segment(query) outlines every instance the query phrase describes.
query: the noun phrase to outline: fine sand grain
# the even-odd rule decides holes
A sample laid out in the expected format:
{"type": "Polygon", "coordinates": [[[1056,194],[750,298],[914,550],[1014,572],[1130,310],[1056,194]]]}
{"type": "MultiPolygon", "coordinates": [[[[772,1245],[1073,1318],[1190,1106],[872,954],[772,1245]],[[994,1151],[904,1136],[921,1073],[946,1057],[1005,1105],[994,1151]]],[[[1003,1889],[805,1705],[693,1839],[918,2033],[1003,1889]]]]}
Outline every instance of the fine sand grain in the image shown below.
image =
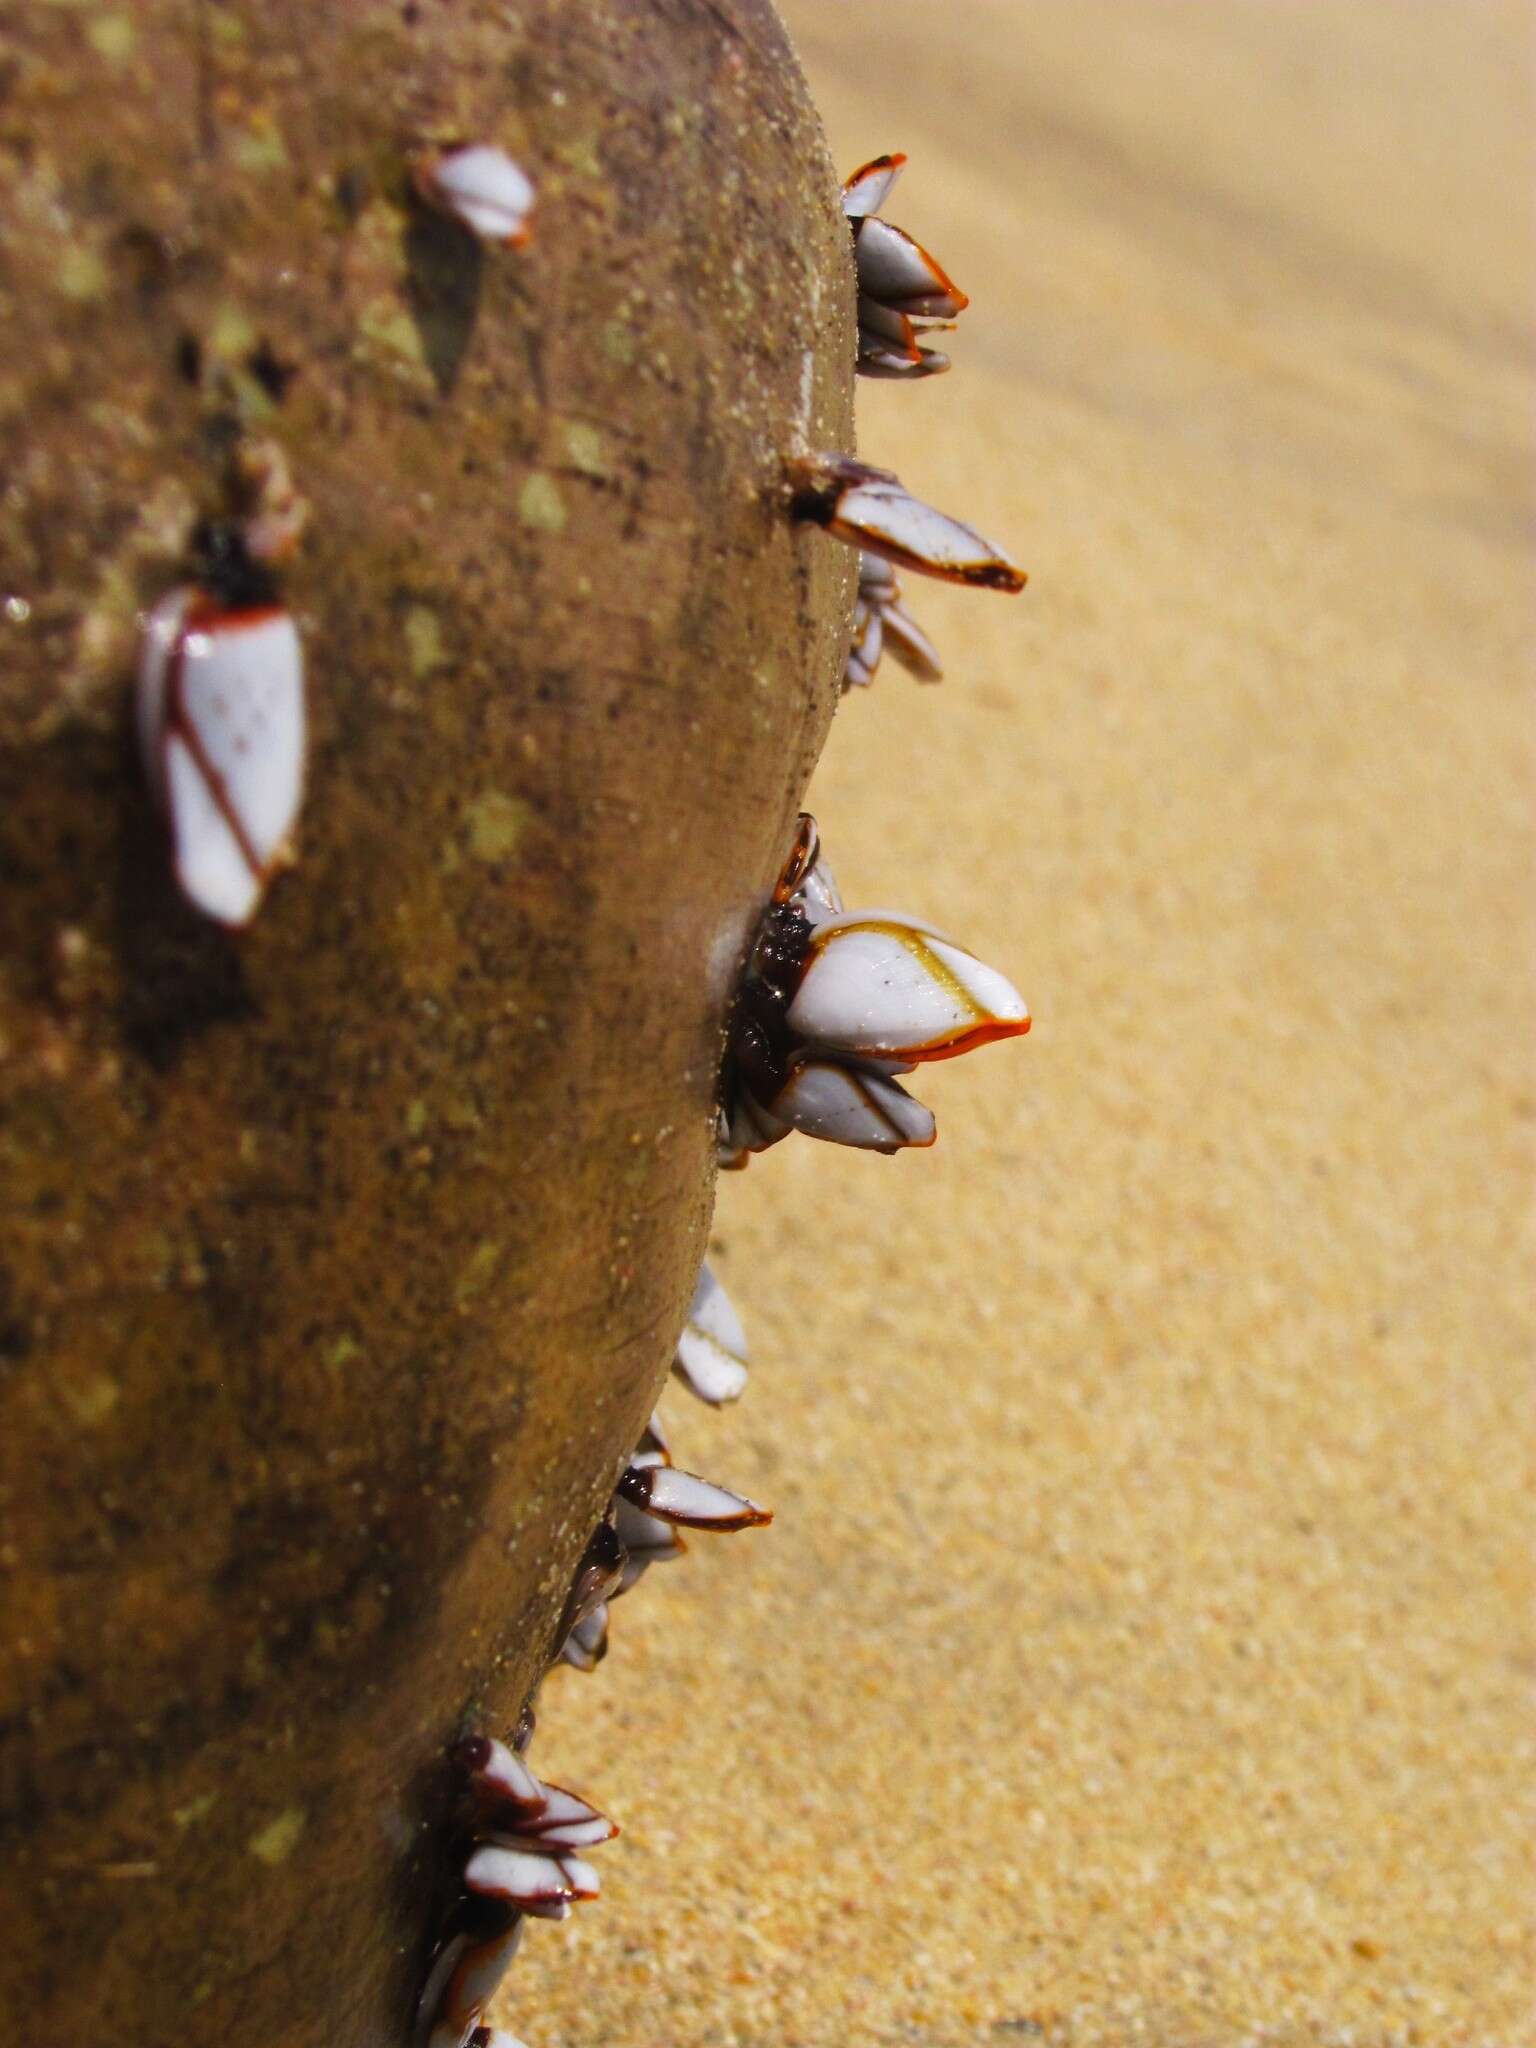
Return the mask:
{"type": "Polygon", "coordinates": [[[924,691],[891,665],[841,712],[811,799],[847,897],[928,914],[1015,974],[1037,1009],[1033,1036],[917,1077],[942,1126],[937,1151],[884,1161],[795,1140],[721,1186],[715,1254],[755,1349],[746,1400],[721,1419],[669,1396],[679,1459],[776,1506],[772,1530],[696,1544],[615,1611],[613,1656],[595,1678],[557,1673],[544,1696],[539,1768],[593,1792],[626,1830],[602,1859],[606,1896],[563,1930],[533,1928],[502,2011],[539,2048],[1009,2048],[1009,2043],[1524,2048],[1531,2024],[1531,1592],[1521,1444],[1528,1436],[1530,1150],[1528,760],[1531,223],[1527,15],[1470,1],[793,0],[787,9],[842,166],[899,146],[913,161],[890,209],[972,293],[947,380],[860,387],[862,449],[1008,545],[1033,572],[1021,601],[908,584],[950,674],[924,691]]]}

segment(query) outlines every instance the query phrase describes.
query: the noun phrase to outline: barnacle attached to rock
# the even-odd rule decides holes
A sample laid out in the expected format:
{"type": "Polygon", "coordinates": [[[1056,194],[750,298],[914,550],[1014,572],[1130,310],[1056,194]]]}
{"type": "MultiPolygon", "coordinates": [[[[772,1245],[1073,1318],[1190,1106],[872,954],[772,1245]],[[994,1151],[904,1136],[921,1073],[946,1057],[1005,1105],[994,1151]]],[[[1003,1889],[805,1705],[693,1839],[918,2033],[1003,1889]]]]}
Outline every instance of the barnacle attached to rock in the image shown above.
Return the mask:
{"type": "Polygon", "coordinates": [[[464,1774],[464,1825],[460,1869],[461,1894],[428,1976],[417,2015],[427,2048],[470,2048],[482,2034],[488,2043],[498,2039],[479,2023],[516,1952],[525,1916],[563,1920],[574,1902],[598,1896],[598,1876],[580,1852],[612,1838],[619,1831],[611,1821],[575,1794],[540,1781],[513,1747],[483,1734],[461,1743],[456,1760],[464,1774]]]}
{"type": "Polygon", "coordinates": [[[803,816],[795,843],[754,945],[732,1017],[719,1118],[720,1164],[735,1168],[796,1130],[834,1142],[887,1153],[934,1143],[934,1119],[896,1081],[920,1062],[950,1058],[996,1039],[1024,1034],[1031,1023],[1024,1000],[1006,978],[930,925],[895,912],[846,912],[821,858],[814,822],[803,816]]]}
{"type": "Polygon", "coordinates": [[[531,239],[536,194],[532,180],[501,147],[484,143],[469,143],[421,152],[412,165],[413,182],[423,201],[452,217],[481,239],[520,248],[531,239]]]}
{"type": "MultiPolygon", "coordinates": [[[[772,1513],[731,1490],[674,1468],[660,1416],[653,1414],[619,1481],[603,1517],[583,1553],[562,1618],[562,1641],[556,1660],[590,1672],[607,1655],[609,1603],[632,1590],[649,1567],[684,1555],[687,1545],[678,1530],[688,1528],[710,1533],[728,1533],[771,1523],[772,1513]]],[[[700,1318],[695,1334],[720,1353],[708,1359],[711,1370],[736,1362],[745,1380],[745,1364],[719,1344],[723,1335],[744,1350],[746,1342],[722,1289],[704,1267],[692,1306],[700,1318]]]]}
{"type": "Polygon", "coordinates": [[[997,547],[969,526],[913,497],[894,474],[851,456],[822,454],[793,458],[788,464],[792,516],[820,526],[834,537],[900,566],[950,581],[1016,593],[1023,589],[1028,576],[997,547]]]}
{"type": "Polygon", "coordinates": [[[174,588],[152,609],[144,625],[138,665],[137,724],[148,779],[169,825],[176,878],[191,904],[215,921],[234,928],[250,923],[272,878],[287,859],[302,797],[306,744],[303,661],[297,628],[263,568],[242,551],[217,580],[174,588]]]}
{"type": "Polygon", "coordinates": [[[863,549],[860,558],[860,578],[854,613],[852,641],[844,669],[844,689],[871,685],[885,649],[920,683],[937,683],[944,674],[936,648],[901,603],[901,586],[892,564],[878,555],[863,549]]]}
{"type": "Polygon", "coordinates": [[[748,1376],[746,1339],[741,1323],[724,1289],[704,1263],[673,1360],[673,1372],[700,1399],[716,1407],[737,1400],[745,1388],[748,1376]]]}
{"type": "Polygon", "coordinates": [[[875,217],[906,164],[905,154],[898,152],[879,157],[857,169],[843,186],[843,207],[852,228],[858,289],[858,373],[887,379],[921,377],[948,371],[951,362],[942,352],[921,346],[919,334],[950,326],[970,302],[928,252],[903,231],[875,217]]]}
{"type": "Polygon", "coordinates": [[[272,567],[288,560],[296,551],[309,522],[310,506],[298,490],[286,452],[269,436],[241,436],[234,449],[229,464],[231,492],[241,508],[236,530],[249,560],[272,567]]]}
{"type": "Polygon", "coordinates": [[[723,1532],[732,1532],[770,1523],[773,1513],[735,1492],[665,1463],[636,1461],[627,1467],[618,1484],[619,1498],[640,1512],[674,1526],[723,1532]]]}

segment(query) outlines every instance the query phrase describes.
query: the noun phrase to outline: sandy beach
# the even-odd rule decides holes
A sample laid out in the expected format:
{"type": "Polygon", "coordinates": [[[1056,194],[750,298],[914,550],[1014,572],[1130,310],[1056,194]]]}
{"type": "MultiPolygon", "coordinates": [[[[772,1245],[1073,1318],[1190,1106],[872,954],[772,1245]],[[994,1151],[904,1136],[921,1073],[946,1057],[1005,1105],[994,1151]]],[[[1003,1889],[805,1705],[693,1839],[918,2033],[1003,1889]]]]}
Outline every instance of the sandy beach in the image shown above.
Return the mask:
{"type": "Polygon", "coordinates": [[[1529,17],[1514,5],[1063,0],[793,0],[785,6],[841,167],[899,147],[912,162],[888,209],[971,293],[946,379],[859,388],[861,451],[1008,545],[1032,575],[1021,600],[908,582],[908,604],[943,649],[946,682],[921,689],[891,664],[841,711],[810,798],[847,900],[924,914],[1014,975],[1036,1011],[1032,1035],[918,1076],[940,1144],[890,1161],[794,1140],[721,1184],[713,1256],[752,1338],[753,1381],[725,1415],[669,1394],[677,1459],[775,1507],[773,1528],[694,1546],[615,1610],[612,1656],[594,1677],[557,1672],[542,1700],[539,1769],[594,1794],[625,1830],[601,1861],[606,1895],[562,1930],[534,1926],[499,2012],[537,2048],[1109,2048],[1525,2048],[1532,2022],[1530,1360],[1530,541],[1533,251],[1529,17]]]}

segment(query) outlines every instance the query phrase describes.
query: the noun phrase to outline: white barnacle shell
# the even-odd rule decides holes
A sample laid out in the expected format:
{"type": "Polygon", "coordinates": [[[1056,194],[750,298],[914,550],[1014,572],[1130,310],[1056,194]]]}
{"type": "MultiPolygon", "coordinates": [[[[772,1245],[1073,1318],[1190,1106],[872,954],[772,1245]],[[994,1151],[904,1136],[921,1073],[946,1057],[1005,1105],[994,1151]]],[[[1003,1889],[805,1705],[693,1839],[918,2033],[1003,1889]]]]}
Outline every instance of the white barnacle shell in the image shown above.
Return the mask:
{"type": "Polygon", "coordinates": [[[618,1490],[620,1499],[653,1519],[702,1530],[728,1532],[768,1524],[773,1513],[723,1487],[671,1466],[631,1464],[621,1477],[618,1490]]]}
{"type": "Polygon", "coordinates": [[[818,856],[803,880],[794,897],[795,904],[814,928],[842,912],[843,904],[834,876],[824,857],[818,856]]]}
{"type": "Polygon", "coordinates": [[[556,1848],[580,1848],[594,1846],[611,1839],[619,1832],[617,1825],[580,1797],[558,1786],[545,1785],[545,1806],[531,1820],[519,1821],[516,1832],[519,1838],[556,1848]]]}
{"type": "Polygon", "coordinates": [[[921,683],[937,683],[943,679],[942,664],[936,648],[925,632],[896,599],[883,608],[882,618],[884,643],[898,663],[921,683]]]}
{"type": "Polygon", "coordinates": [[[672,1369],[700,1399],[717,1406],[736,1400],[744,1389],[748,1378],[746,1341],[742,1326],[723,1287],[704,1263],[676,1349],[672,1369]]]}
{"type": "Polygon", "coordinates": [[[414,164],[415,183],[423,198],[439,210],[451,214],[479,238],[516,247],[525,244],[531,236],[531,218],[535,203],[535,188],[529,177],[500,146],[478,143],[423,153],[414,164]]]}
{"type": "Polygon", "coordinates": [[[573,1625],[567,1633],[559,1654],[561,1661],[582,1672],[592,1672],[607,1654],[610,1608],[605,1600],[573,1625]]]}
{"type": "Polygon", "coordinates": [[[847,456],[817,455],[793,459],[788,466],[794,516],[822,525],[834,537],[904,567],[948,580],[1015,593],[1023,588],[1027,576],[993,544],[970,527],[913,497],[893,474],[847,456]]]}
{"type": "Polygon", "coordinates": [[[444,1945],[431,1968],[419,2005],[419,2021],[429,2028],[425,2048],[466,2048],[479,2037],[479,2018],[497,1991],[521,1943],[522,1921],[514,1916],[510,1925],[478,1941],[461,1932],[444,1945]]]}
{"type": "Polygon", "coordinates": [[[969,300],[924,248],[900,229],[872,217],[859,222],[854,243],[859,295],[888,310],[921,320],[950,321],[969,305],[969,300]]]}
{"type": "MultiPolygon", "coordinates": [[[[798,1039],[821,1052],[916,1063],[952,1057],[995,1039],[1021,1035],[1030,1029],[1030,1014],[1022,996],[1004,976],[931,927],[895,913],[856,910],[815,927],[801,978],[787,1013],[788,1026],[798,1039]]],[[[781,1097],[773,1107],[784,1115],[781,1097]]]]}
{"type": "Polygon", "coordinates": [[[466,2048],[480,2037],[479,2018],[505,1976],[521,1934],[521,1921],[515,1918],[511,1928],[480,1943],[461,1933],[443,1949],[422,1998],[422,2014],[431,2023],[426,2048],[466,2048]]]}
{"type": "Polygon", "coordinates": [[[908,161],[904,152],[895,152],[882,155],[862,165],[846,180],[842,189],[842,205],[845,215],[851,220],[860,220],[879,211],[908,161]]]}
{"type": "Polygon", "coordinates": [[[815,1138],[890,1155],[904,1148],[932,1146],[937,1131],[932,1113],[898,1086],[887,1066],[877,1062],[811,1058],[797,1065],[773,1101],[772,1113],[793,1129],[815,1138]]]}
{"type": "MultiPolygon", "coordinates": [[[[884,634],[881,604],[866,597],[863,575],[855,605],[851,646],[845,661],[843,687],[868,687],[873,681],[882,655],[884,634]]],[[[864,561],[876,559],[866,554],[860,558],[864,561]]]]}
{"type": "Polygon", "coordinates": [[[145,621],[138,666],[137,723],[148,776],[169,822],[177,880],[195,907],[222,924],[237,928],[250,922],[274,873],[285,862],[302,797],[306,744],[303,662],[297,630],[289,613],[277,603],[227,607],[194,586],[175,589],[158,603],[145,621]]]}
{"type": "Polygon", "coordinates": [[[685,1554],[685,1542],[665,1523],[630,1507],[628,1503],[620,1502],[616,1512],[617,1525],[625,1536],[625,1545],[628,1557],[615,1598],[629,1593],[651,1565],[669,1562],[685,1554]]]}
{"type": "Polygon", "coordinates": [[[788,1136],[793,1127],[761,1103],[745,1088],[737,1088],[728,1110],[722,1110],[717,1129],[717,1161],[724,1170],[738,1170],[746,1165],[751,1155],[767,1150],[788,1136]]]}
{"type": "Polygon", "coordinates": [[[517,1846],[515,1839],[483,1841],[468,1858],[462,1878],[466,1889],[475,1895],[504,1901],[527,1911],[540,1904],[596,1896],[600,1887],[590,1867],[577,1859],[517,1846]],[[576,1873],[569,1869],[572,1863],[580,1866],[576,1873]]]}
{"type": "Polygon", "coordinates": [[[542,1811],[549,1792],[519,1755],[497,1738],[480,1737],[474,1739],[475,1758],[470,1771],[472,1783],[495,1798],[509,1802],[523,1815],[542,1811]]]}
{"type": "Polygon", "coordinates": [[[853,623],[853,643],[845,665],[844,687],[865,686],[872,682],[887,644],[894,658],[922,683],[940,682],[943,672],[937,649],[900,603],[901,587],[892,564],[868,551],[861,552],[860,578],[853,623]]]}

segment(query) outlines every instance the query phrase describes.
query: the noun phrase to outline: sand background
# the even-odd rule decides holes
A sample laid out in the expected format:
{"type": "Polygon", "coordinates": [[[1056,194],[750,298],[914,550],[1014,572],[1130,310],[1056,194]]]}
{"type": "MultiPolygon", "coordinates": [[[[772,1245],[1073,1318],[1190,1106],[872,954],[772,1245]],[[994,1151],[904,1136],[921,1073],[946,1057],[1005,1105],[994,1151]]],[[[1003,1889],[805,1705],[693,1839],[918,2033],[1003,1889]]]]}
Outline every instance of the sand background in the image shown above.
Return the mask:
{"type": "Polygon", "coordinates": [[[771,1531],[696,1546],[616,1611],[614,1654],[595,1678],[558,1673],[544,1696],[540,1767],[592,1790],[627,1830],[603,1856],[606,1900],[528,1941],[503,2012],[539,2048],[874,2048],[874,2044],[1520,2044],[1532,2042],[1528,1433],[1530,1155],[1529,540],[1532,284],[1530,15],[1466,0],[1268,4],[1127,0],[791,0],[786,8],[842,166],[897,146],[913,160],[889,213],[930,245],[972,296],[946,380],[860,387],[861,448],[1014,548],[1033,574],[1023,600],[908,586],[950,669],[935,691],[889,667],[840,713],[812,798],[847,898],[929,914],[1017,976],[1038,1013],[1032,1037],[920,1076],[940,1146],[889,1162],[795,1140],[721,1186],[715,1256],[753,1338],[753,1384],[728,1417],[669,1397],[680,1459],[777,1507],[771,1531]]]}

